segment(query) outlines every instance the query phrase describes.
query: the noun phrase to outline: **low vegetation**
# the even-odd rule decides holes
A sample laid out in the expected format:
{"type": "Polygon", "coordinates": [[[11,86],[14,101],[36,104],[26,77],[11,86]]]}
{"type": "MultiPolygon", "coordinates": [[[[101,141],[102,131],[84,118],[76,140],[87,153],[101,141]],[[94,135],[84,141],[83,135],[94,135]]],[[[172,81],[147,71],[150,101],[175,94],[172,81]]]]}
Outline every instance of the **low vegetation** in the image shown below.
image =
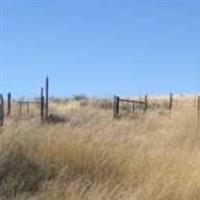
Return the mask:
{"type": "Polygon", "coordinates": [[[0,193],[1,199],[18,200],[85,200],[194,200],[200,200],[200,134],[197,123],[196,110],[189,97],[182,104],[177,101],[171,114],[165,107],[159,106],[154,101],[155,108],[149,111],[144,115],[138,109],[135,114],[130,114],[117,120],[112,120],[112,108],[109,100],[95,100],[83,99],[88,103],[83,105],[81,100],[68,102],[66,106],[58,102],[51,106],[52,111],[66,118],[60,123],[41,123],[38,116],[16,120],[16,116],[8,118],[5,125],[1,130],[0,141],[0,193]]]}

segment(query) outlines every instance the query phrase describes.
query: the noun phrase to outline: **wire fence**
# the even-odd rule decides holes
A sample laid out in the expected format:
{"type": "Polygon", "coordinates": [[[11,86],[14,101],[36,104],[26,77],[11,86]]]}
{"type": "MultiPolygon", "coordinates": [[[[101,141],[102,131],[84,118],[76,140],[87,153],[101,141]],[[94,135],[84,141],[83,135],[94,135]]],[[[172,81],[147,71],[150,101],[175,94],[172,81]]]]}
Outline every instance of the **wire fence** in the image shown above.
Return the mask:
{"type": "MultiPolygon", "coordinates": [[[[109,105],[112,104],[112,106],[108,108],[113,108],[113,119],[121,118],[120,117],[129,113],[134,113],[138,111],[142,112],[144,114],[151,111],[162,109],[166,110],[170,112],[176,109],[184,108],[193,109],[197,111],[197,118],[200,122],[200,96],[192,96],[194,97],[189,96],[173,95],[171,92],[168,96],[164,96],[156,97],[146,95],[142,98],[136,98],[132,99],[128,98],[122,98],[118,96],[114,96],[113,102],[107,102],[109,105]]],[[[48,76],[45,80],[45,86],[41,88],[40,96],[33,100],[27,99],[21,99],[15,100],[10,92],[5,96],[2,94],[0,94],[0,126],[4,125],[5,118],[10,117],[26,118],[37,117],[43,122],[51,120],[56,120],[54,114],[56,113],[55,109],[56,105],[55,101],[51,100],[49,97],[49,80],[48,76]]]]}

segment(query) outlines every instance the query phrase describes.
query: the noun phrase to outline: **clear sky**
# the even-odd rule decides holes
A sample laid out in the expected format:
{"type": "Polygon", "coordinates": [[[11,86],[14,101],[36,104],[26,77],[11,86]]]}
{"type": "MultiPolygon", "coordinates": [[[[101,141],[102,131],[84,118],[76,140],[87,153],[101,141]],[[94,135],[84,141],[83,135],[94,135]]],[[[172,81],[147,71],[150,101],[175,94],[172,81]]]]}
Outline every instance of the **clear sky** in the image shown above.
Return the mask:
{"type": "Polygon", "coordinates": [[[38,94],[47,73],[51,81],[51,95],[68,96],[74,94],[85,94],[93,96],[111,96],[115,94],[124,95],[135,95],[147,93],[154,94],[160,94],[172,92],[179,93],[198,93],[200,89],[200,0],[97,0],[0,0],[0,91],[6,93],[10,91],[16,96],[34,96],[38,94]]]}

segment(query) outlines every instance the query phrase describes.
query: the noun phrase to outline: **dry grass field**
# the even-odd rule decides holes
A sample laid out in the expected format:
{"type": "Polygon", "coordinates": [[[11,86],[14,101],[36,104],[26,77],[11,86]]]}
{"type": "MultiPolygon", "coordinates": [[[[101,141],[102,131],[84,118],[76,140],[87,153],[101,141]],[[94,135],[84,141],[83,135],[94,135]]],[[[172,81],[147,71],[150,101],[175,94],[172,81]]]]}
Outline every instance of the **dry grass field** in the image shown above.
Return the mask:
{"type": "Polygon", "coordinates": [[[200,200],[200,132],[197,125],[197,107],[192,96],[187,97],[176,97],[172,114],[158,103],[162,101],[164,105],[167,101],[167,97],[160,97],[157,102],[152,99],[152,108],[145,116],[139,111],[116,120],[112,120],[112,109],[109,101],[98,100],[72,101],[65,103],[59,102],[51,104],[51,111],[66,117],[66,123],[57,123],[41,124],[38,116],[20,118],[14,115],[6,120],[6,125],[1,129],[0,142],[0,200],[8,200],[111,200],[200,200]]]}

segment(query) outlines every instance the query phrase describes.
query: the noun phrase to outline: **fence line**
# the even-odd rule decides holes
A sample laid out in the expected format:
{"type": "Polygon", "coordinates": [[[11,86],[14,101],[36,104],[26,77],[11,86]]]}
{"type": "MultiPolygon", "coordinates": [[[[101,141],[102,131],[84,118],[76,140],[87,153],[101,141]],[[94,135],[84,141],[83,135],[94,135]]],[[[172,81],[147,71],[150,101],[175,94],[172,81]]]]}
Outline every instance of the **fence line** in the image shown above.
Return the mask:
{"type": "MultiPolygon", "coordinates": [[[[19,115],[21,116],[22,115],[23,107],[26,106],[26,111],[29,116],[30,114],[30,104],[33,103],[39,103],[40,105],[40,111],[41,121],[45,120],[43,119],[47,120],[49,116],[49,77],[47,76],[45,80],[45,97],[44,94],[44,87],[41,88],[41,92],[39,101],[30,101],[24,100],[12,101],[12,96],[10,92],[7,95],[7,110],[6,114],[7,116],[11,116],[12,110],[12,102],[17,104],[18,106],[19,115]]],[[[5,114],[5,106],[3,96],[4,95],[0,94],[0,126],[3,126],[5,114]]]]}
{"type": "MultiPolygon", "coordinates": [[[[40,110],[40,115],[41,121],[47,120],[50,118],[49,111],[49,77],[47,76],[45,80],[45,84],[43,88],[42,86],[40,92],[40,97],[38,101],[27,101],[23,100],[17,101],[12,100],[12,96],[10,92],[7,95],[7,110],[6,114],[7,116],[11,116],[12,110],[12,104],[13,102],[19,105],[19,115],[22,115],[23,109],[24,104],[28,115],[30,115],[30,107],[31,103],[37,103],[41,106],[39,106],[40,110]]],[[[143,111],[144,115],[151,107],[151,105],[147,95],[145,95],[144,99],[137,100],[133,100],[122,98],[118,96],[114,96],[113,107],[113,117],[117,119],[120,115],[120,102],[124,102],[132,104],[132,112],[135,112],[136,106],[137,104],[144,106],[143,111]]],[[[4,99],[2,94],[0,94],[0,126],[3,126],[5,117],[5,104],[4,99]]],[[[177,99],[175,102],[174,99],[173,93],[170,93],[169,98],[169,103],[167,99],[165,106],[168,110],[172,111],[174,104],[177,103],[177,99]]],[[[200,96],[198,96],[194,103],[195,108],[195,110],[197,106],[197,114],[198,124],[200,121],[200,96]]],[[[153,108],[153,103],[152,106],[153,108]]]]}

